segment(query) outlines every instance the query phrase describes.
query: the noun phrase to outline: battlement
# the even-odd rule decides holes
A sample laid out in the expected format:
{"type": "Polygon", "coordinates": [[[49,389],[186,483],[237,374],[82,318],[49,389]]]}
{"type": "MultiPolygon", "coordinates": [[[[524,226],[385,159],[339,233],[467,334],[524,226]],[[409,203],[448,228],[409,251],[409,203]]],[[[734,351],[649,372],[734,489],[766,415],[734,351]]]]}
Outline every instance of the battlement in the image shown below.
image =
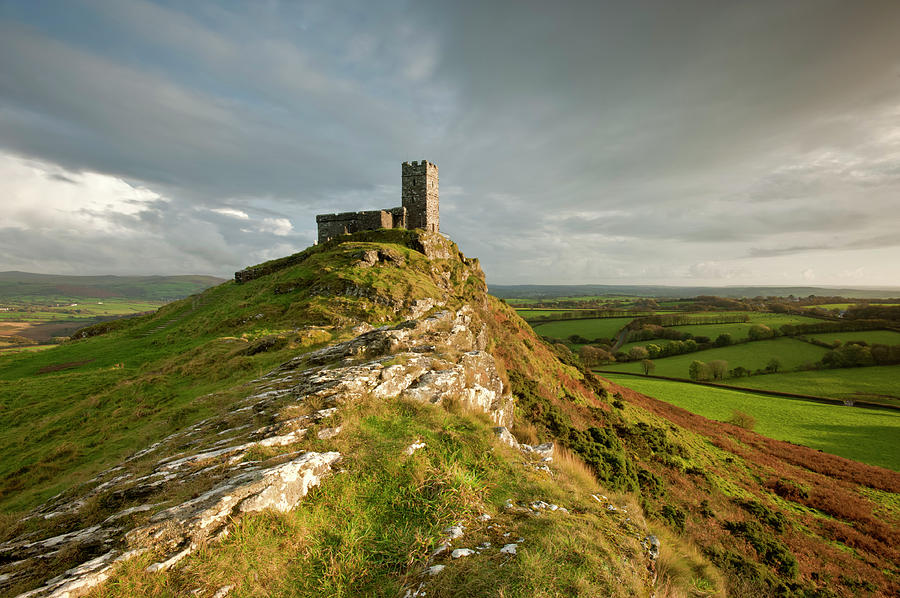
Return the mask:
{"type": "Polygon", "coordinates": [[[413,229],[419,228],[431,232],[439,232],[438,167],[427,160],[402,162],[401,206],[389,209],[316,215],[318,238],[320,243],[344,234],[349,234],[365,230],[400,228],[413,229]]]}
{"type": "Polygon", "coordinates": [[[431,170],[437,172],[438,169],[436,165],[427,160],[404,162],[402,164],[402,176],[422,175],[431,170]]]}

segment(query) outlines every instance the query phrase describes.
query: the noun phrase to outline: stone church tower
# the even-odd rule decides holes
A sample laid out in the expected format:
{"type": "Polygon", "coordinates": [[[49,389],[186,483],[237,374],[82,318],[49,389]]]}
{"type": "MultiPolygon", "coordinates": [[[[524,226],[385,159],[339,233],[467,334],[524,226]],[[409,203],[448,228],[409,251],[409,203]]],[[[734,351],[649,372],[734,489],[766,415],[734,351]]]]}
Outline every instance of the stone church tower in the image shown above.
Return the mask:
{"type": "Polygon", "coordinates": [[[425,160],[402,163],[401,206],[387,209],[317,215],[318,242],[321,243],[338,236],[368,230],[400,228],[413,229],[422,229],[429,232],[439,232],[438,166],[425,160]]]}
{"type": "Polygon", "coordinates": [[[429,232],[439,232],[439,187],[438,166],[423,159],[420,163],[414,162],[403,162],[402,167],[402,186],[401,193],[402,207],[406,209],[407,219],[406,228],[411,229],[421,228],[429,232]]]}

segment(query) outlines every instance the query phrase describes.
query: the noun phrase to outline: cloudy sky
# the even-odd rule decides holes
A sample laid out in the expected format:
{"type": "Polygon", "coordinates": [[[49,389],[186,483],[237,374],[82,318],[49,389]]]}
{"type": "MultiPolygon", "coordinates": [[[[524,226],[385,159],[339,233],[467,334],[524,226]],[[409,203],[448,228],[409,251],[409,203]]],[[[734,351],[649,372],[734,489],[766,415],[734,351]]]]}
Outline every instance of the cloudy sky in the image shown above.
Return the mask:
{"type": "Polygon", "coordinates": [[[815,1],[503,2],[279,1],[0,0],[0,270],[87,274],[203,273],[227,276],[238,268],[298,251],[315,241],[315,213],[399,206],[401,161],[427,158],[440,166],[442,227],[468,255],[479,256],[492,283],[900,285],[900,1],[815,1]]]}

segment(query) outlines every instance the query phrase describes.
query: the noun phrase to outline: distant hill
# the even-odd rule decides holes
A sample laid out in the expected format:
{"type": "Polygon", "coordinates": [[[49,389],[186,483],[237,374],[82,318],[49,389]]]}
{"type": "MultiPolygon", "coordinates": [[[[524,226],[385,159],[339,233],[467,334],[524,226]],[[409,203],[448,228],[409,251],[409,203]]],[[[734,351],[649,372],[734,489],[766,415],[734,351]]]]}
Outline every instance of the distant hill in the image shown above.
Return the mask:
{"type": "Polygon", "coordinates": [[[48,299],[91,298],[114,298],[139,299],[155,301],[168,301],[185,297],[202,291],[225,281],[221,278],[201,275],[159,276],[76,276],[39,274],[15,271],[0,272],[0,300],[16,300],[29,302],[48,299]]]}
{"type": "Polygon", "coordinates": [[[769,286],[752,286],[692,287],[637,285],[490,285],[489,292],[499,298],[523,298],[546,299],[560,297],[585,296],[599,296],[603,295],[683,298],[710,295],[725,297],[787,296],[804,297],[811,295],[832,297],[837,296],[870,299],[900,297],[900,287],[870,288],[791,287],[769,286]]]}

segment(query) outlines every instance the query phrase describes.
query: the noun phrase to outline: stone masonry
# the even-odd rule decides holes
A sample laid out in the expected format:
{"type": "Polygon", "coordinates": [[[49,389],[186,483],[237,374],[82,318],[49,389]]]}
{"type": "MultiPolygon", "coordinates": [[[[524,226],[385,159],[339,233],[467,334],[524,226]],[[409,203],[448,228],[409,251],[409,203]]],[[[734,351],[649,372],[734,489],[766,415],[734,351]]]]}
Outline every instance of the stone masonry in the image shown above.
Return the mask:
{"type": "Polygon", "coordinates": [[[401,206],[389,209],[316,215],[319,243],[341,235],[382,228],[393,228],[422,229],[428,232],[439,232],[439,186],[438,167],[426,160],[402,163],[402,172],[401,206]]]}

